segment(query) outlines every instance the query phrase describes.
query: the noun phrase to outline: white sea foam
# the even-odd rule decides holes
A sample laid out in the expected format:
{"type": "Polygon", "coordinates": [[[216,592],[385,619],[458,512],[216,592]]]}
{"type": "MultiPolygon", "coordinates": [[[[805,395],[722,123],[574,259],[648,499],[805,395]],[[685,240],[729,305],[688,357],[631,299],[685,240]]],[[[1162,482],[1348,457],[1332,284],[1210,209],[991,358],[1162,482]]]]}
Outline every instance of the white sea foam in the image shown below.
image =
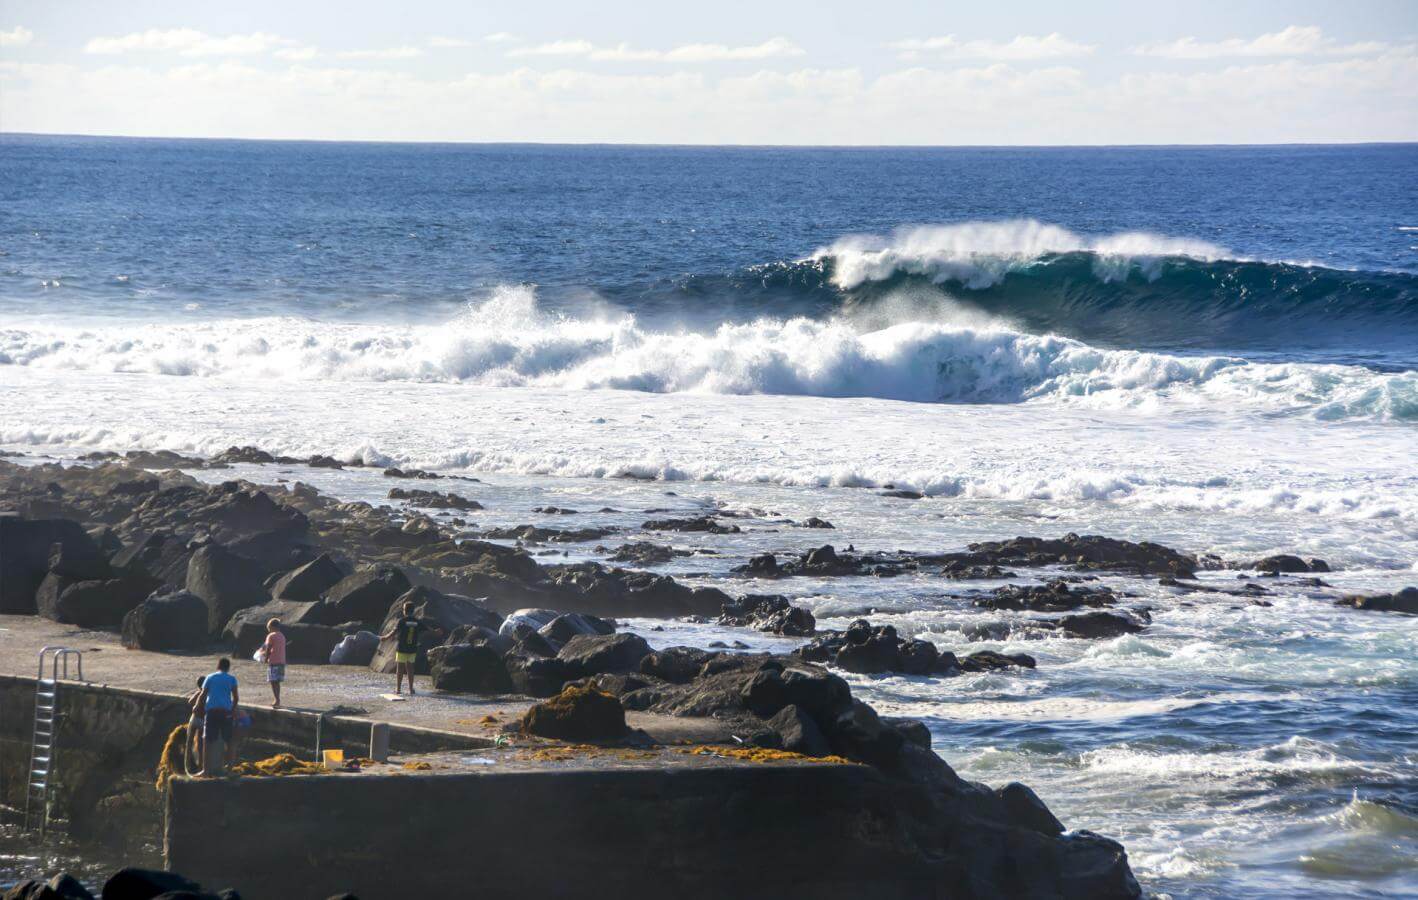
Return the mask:
{"type": "Polygon", "coordinates": [[[960,403],[1054,402],[1096,408],[1252,407],[1301,413],[1321,419],[1418,419],[1418,373],[1382,373],[1339,365],[1257,364],[1225,356],[1188,357],[1126,350],[1104,350],[1070,339],[978,325],[907,321],[864,332],[848,320],[770,319],[721,326],[709,333],[646,329],[630,315],[594,314],[573,318],[542,313],[530,287],[498,289],[460,319],[437,325],[327,324],[302,319],[276,318],[142,325],[34,326],[0,331],[0,366],[253,380],[451,382],[499,387],[532,386],[579,390],[603,388],[659,393],[770,394],[960,403]]]}

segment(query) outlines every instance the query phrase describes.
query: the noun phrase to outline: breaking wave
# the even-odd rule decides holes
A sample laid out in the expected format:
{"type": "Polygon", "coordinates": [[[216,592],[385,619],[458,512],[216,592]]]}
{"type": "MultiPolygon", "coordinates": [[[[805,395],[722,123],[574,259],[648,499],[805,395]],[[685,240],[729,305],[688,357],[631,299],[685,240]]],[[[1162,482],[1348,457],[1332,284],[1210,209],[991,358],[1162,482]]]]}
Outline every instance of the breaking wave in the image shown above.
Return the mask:
{"type": "Polygon", "coordinates": [[[1025,333],[970,314],[866,327],[848,317],[763,319],[705,329],[651,329],[632,315],[603,309],[578,316],[542,311],[529,287],[506,287],[452,321],[434,325],[329,324],[294,318],[227,320],[159,325],[25,328],[0,331],[0,366],[199,377],[349,381],[404,381],[645,391],[864,397],[921,402],[970,403],[1062,402],[1104,407],[1247,406],[1330,419],[1418,420],[1418,372],[1385,373],[1354,366],[1296,363],[1257,363],[1230,356],[1191,356],[1103,349],[1070,338],[1025,333]]]}

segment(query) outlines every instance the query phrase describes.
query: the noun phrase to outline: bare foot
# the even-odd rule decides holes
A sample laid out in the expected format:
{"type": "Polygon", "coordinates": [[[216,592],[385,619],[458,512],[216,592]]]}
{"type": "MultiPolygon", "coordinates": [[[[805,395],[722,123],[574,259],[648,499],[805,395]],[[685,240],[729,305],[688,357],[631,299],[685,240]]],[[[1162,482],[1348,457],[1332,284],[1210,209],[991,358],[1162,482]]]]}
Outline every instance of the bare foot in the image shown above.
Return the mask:
{"type": "Polygon", "coordinates": [[[274,701],[271,705],[271,709],[280,709],[281,705],[280,701],[274,701]]]}

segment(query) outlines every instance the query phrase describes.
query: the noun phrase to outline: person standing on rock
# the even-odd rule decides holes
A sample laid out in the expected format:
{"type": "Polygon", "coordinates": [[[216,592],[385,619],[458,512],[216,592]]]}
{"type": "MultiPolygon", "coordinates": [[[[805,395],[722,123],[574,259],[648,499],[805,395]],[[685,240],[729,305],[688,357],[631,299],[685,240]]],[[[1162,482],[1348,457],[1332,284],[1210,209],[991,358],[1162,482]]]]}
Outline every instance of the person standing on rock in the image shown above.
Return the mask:
{"type": "Polygon", "coordinates": [[[436,634],[442,630],[422,619],[414,617],[414,603],[407,601],[402,606],[402,617],[393,623],[380,637],[381,641],[395,638],[396,642],[395,662],[396,684],[396,695],[402,692],[403,679],[407,676],[410,696],[415,695],[414,680],[414,670],[419,648],[419,636],[424,629],[430,629],[436,634]]]}
{"type": "Polygon", "coordinates": [[[218,670],[206,676],[203,682],[199,704],[204,711],[203,740],[203,766],[198,775],[202,777],[214,771],[212,754],[214,741],[220,740],[225,750],[225,762],[228,767],[235,762],[235,746],[233,742],[233,721],[239,706],[239,689],[237,680],[230,672],[231,661],[225,656],[218,661],[218,670]]]}
{"type": "Polygon", "coordinates": [[[267,622],[268,633],[262,647],[262,655],[268,667],[268,680],[273,696],[272,709],[281,707],[281,686],[285,676],[286,660],[286,639],[280,627],[280,618],[273,618],[267,622]]]}

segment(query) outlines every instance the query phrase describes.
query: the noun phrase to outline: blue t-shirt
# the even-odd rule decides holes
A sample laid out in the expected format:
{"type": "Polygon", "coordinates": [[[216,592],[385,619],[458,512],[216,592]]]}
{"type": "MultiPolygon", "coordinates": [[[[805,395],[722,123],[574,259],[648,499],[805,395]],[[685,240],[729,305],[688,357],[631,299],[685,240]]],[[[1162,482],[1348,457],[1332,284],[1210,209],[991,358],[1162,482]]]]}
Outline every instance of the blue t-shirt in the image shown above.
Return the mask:
{"type": "Polygon", "coordinates": [[[206,707],[210,709],[229,710],[234,707],[234,698],[233,693],[237,686],[237,679],[228,673],[219,670],[207,676],[203,685],[207,693],[206,707]]]}

